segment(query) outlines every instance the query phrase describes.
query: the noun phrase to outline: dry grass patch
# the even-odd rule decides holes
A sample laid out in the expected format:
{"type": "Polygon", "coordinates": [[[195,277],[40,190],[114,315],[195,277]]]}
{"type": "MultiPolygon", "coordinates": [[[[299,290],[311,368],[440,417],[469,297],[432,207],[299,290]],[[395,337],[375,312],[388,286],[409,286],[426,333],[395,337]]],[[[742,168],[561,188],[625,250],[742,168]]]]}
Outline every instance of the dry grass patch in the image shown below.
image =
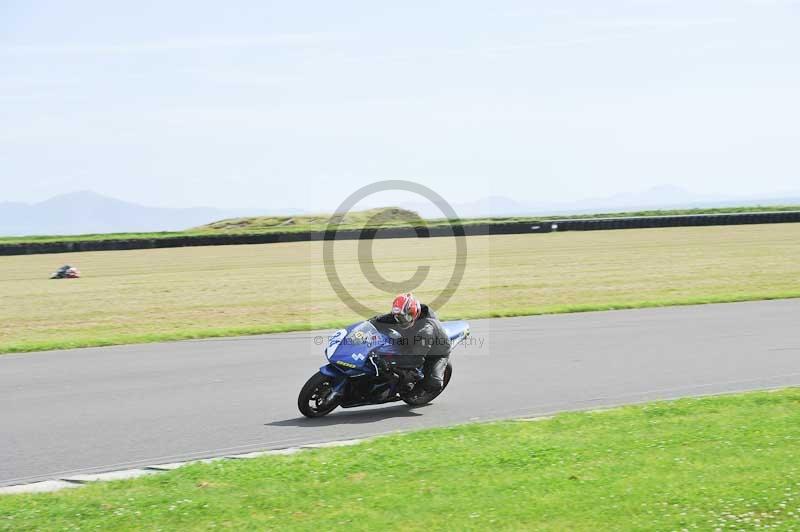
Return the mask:
{"type": "MultiPolygon", "coordinates": [[[[0,257],[0,352],[304,329],[356,320],[329,286],[323,266],[321,242],[185,248],[0,257]],[[54,281],[46,279],[51,271],[66,262],[80,267],[83,279],[54,281]]],[[[800,224],[772,225],[653,229],[480,237],[468,237],[467,269],[463,282],[441,313],[448,318],[536,314],[550,312],[800,296],[800,224]]],[[[411,277],[418,265],[431,265],[431,275],[416,292],[424,300],[432,300],[448,282],[456,255],[453,238],[375,240],[374,253],[376,269],[393,282],[411,277]]],[[[377,311],[385,307],[388,296],[365,281],[357,260],[357,240],[336,243],[336,265],[349,291],[377,311]]]]}

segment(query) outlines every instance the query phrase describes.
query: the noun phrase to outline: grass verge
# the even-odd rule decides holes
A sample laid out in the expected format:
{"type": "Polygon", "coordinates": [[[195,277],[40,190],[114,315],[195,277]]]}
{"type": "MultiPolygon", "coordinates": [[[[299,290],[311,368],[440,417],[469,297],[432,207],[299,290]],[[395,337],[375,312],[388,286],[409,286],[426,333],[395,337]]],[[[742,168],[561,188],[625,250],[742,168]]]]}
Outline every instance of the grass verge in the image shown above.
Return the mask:
{"type": "Polygon", "coordinates": [[[459,426],[378,438],[354,447],[321,449],[293,455],[192,465],[170,473],[49,494],[0,496],[0,529],[17,530],[105,529],[110,530],[192,530],[218,528],[242,530],[314,530],[346,527],[353,530],[444,530],[681,530],[748,529],[795,530],[800,528],[800,388],[775,391],[679,400],[626,407],[598,413],[567,413],[534,423],[514,421],[459,426]]]}
{"type": "MultiPolygon", "coordinates": [[[[12,344],[0,346],[0,355],[7,354],[96,347],[104,347],[133,344],[231,337],[342,328],[353,323],[353,319],[327,322],[297,323],[251,327],[212,328],[206,329],[175,331],[151,334],[114,336],[103,338],[88,337],[44,342],[32,342],[12,344]]],[[[547,308],[525,308],[485,311],[455,316],[445,314],[440,317],[444,320],[498,318],[620,310],[628,310],[677,306],[699,305],[800,298],[800,291],[775,294],[735,294],[710,297],[693,297],[682,299],[625,303],[609,303],[597,305],[571,305],[547,308]]]]}

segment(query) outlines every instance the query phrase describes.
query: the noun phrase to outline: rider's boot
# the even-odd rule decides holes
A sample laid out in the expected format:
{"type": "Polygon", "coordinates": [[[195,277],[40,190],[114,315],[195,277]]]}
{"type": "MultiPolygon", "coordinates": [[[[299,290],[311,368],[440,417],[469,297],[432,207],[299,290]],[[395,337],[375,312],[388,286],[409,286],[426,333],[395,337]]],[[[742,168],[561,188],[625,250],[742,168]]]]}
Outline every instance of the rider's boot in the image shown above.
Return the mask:
{"type": "Polygon", "coordinates": [[[425,375],[423,383],[423,388],[426,392],[433,393],[440,392],[444,387],[444,376],[448,361],[448,357],[438,357],[425,361],[425,375]]]}

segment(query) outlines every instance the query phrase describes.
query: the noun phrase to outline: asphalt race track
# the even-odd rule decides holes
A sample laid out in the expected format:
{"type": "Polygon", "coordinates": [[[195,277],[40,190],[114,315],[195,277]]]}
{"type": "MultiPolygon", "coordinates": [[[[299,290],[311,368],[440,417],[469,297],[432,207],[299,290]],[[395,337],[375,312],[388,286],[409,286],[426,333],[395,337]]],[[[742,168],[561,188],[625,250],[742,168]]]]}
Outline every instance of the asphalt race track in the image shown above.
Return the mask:
{"type": "Polygon", "coordinates": [[[0,356],[0,486],[70,475],[378,434],[395,431],[517,416],[528,416],[656,399],[795,385],[800,385],[800,300],[778,301],[472,321],[473,345],[457,349],[453,356],[454,376],[449,388],[434,405],[412,410],[402,404],[338,411],[320,420],[304,420],[296,409],[296,397],[304,381],[325,362],[321,347],[314,344],[314,332],[0,356]]]}

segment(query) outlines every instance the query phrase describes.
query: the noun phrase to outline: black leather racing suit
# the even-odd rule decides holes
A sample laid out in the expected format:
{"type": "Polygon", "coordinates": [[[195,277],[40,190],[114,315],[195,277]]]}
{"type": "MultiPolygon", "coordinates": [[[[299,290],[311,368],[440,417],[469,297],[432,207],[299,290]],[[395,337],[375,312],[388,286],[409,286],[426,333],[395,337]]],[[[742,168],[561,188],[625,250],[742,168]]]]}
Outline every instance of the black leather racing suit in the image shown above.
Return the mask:
{"type": "Polygon", "coordinates": [[[450,340],[441,322],[427,305],[422,304],[419,317],[411,326],[405,329],[399,327],[395,317],[391,314],[380,315],[372,320],[380,324],[389,325],[404,337],[400,343],[400,350],[403,355],[410,355],[411,360],[417,357],[424,358],[423,372],[424,376],[423,387],[426,391],[433,392],[441,390],[444,385],[444,375],[447,366],[451,348],[450,340]]]}

